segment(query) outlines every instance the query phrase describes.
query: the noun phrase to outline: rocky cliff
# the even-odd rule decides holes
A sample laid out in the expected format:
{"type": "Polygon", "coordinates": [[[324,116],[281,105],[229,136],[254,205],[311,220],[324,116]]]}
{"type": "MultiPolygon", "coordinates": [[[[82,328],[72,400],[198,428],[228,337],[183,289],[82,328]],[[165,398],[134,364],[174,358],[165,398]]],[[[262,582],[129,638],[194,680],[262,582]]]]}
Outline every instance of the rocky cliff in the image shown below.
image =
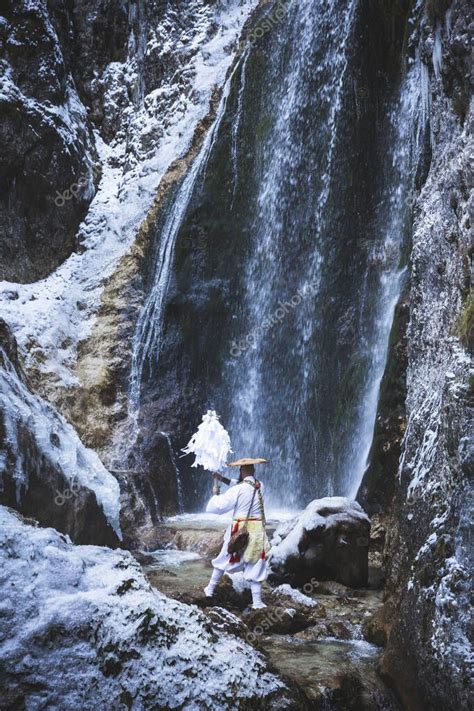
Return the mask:
{"type": "Polygon", "coordinates": [[[468,708],[469,688],[469,597],[472,550],[470,531],[474,445],[472,428],[473,400],[471,358],[473,351],[473,320],[470,274],[473,199],[470,161],[472,117],[469,51],[472,8],[462,0],[451,3],[427,3],[417,25],[409,37],[409,53],[419,52],[426,69],[426,97],[429,126],[429,169],[427,175],[420,174],[414,208],[409,286],[404,308],[409,317],[397,321],[402,330],[394,333],[394,366],[386,374],[386,396],[382,398],[378,424],[380,440],[376,462],[385,462],[385,481],[374,476],[374,460],[361,489],[361,501],[367,501],[368,491],[379,504],[391,502],[385,560],[388,575],[384,609],[378,614],[375,629],[388,640],[380,669],[396,688],[406,709],[468,708]],[[399,413],[389,427],[384,419],[391,398],[390,414],[399,413]],[[389,466],[392,449],[400,451],[389,466]]]}
{"type": "MultiPolygon", "coordinates": [[[[0,4],[0,277],[1,347],[1,501],[82,543],[139,545],[153,545],[160,516],[178,511],[183,495],[170,432],[185,442],[192,416],[207,404],[208,393],[232,380],[221,367],[242,309],[237,309],[257,223],[247,219],[251,207],[260,218],[257,196],[265,155],[273,156],[274,121],[267,100],[282,77],[285,95],[291,52],[275,12],[286,3],[200,0],[160,2],[8,0],[0,4]],[[183,224],[170,277],[162,361],[139,375],[143,399],[137,416],[129,400],[134,333],[155,276],[161,236],[174,210],[183,224]],[[204,156],[202,180],[192,183],[189,176],[211,140],[215,154],[204,156]],[[247,62],[248,31],[257,26],[247,62]],[[237,154],[237,133],[245,133],[237,154]]],[[[346,434],[359,414],[348,394],[359,391],[375,345],[365,327],[368,312],[378,325],[377,298],[370,294],[381,264],[403,269],[404,283],[395,313],[368,467],[357,497],[366,510],[381,517],[374,528],[384,535],[385,606],[364,627],[369,638],[385,645],[379,669],[407,710],[468,708],[469,691],[469,605],[473,455],[473,313],[470,274],[473,195],[471,166],[472,94],[469,59],[474,18],[467,0],[336,4],[351,38],[340,45],[334,26],[315,23],[345,79],[338,106],[351,119],[341,125],[333,110],[332,92],[325,92],[324,140],[310,132],[319,100],[313,77],[334,73],[335,64],[322,62],[307,27],[307,53],[293,60],[315,102],[295,117],[295,136],[305,136],[297,164],[290,145],[281,184],[289,189],[270,204],[276,215],[283,203],[298,212],[312,254],[311,230],[324,170],[308,168],[308,149],[318,161],[328,146],[341,156],[330,169],[333,192],[330,236],[338,235],[337,245],[323,242],[326,284],[320,311],[328,336],[287,325],[292,343],[301,338],[302,352],[282,343],[280,366],[304,378],[317,353],[324,368],[339,362],[336,399],[332,379],[322,380],[319,400],[346,434]],[[405,199],[394,247],[383,210],[388,181],[392,206],[405,199]],[[397,90],[416,65],[418,105],[397,103],[397,90]],[[413,173],[399,190],[394,138],[413,173]],[[417,122],[418,133],[397,133],[393,106],[407,110],[406,125],[417,122]],[[298,180],[308,170],[305,194],[298,180]],[[354,295],[357,278],[365,290],[354,295]]],[[[266,675],[269,705],[282,684],[245,645],[214,639],[201,616],[154,596],[129,558],[120,552],[76,549],[54,532],[31,528],[2,509],[8,571],[15,579],[34,574],[23,561],[47,557],[47,571],[36,584],[44,627],[29,629],[27,640],[59,670],[60,660],[50,649],[87,646],[87,683],[103,699],[150,704],[149,692],[168,706],[173,682],[139,690],[134,679],[154,679],[153,655],[159,653],[172,668],[177,659],[182,679],[190,674],[181,645],[174,658],[163,647],[190,642],[177,617],[190,613],[193,632],[210,643],[196,671],[201,702],[232,704],[203,682],[221,643],[238,656],[240,684],[247,664],[253,674],[238,702],[246,709],[261,691],[256,672],[266,675]],[[81,612],[86,595],[99,602],[81,627],[74,627],[65,596],[47,607],[55,561],[60,559],[73,569],[64,591],[81,612]],[[96,583],[98,569],[111,576],[107,590],[96,583]],[[136,655],[146,657],[147,672],[137,672],[136,655]],[[165,636],[158,644],[147,636],[152,628],[165,636]]],[[[296,223],[286,217],[270,242],[272,271],[253,270],[280,288],[311,263],[297,242],[284,260],[287,233],[296,223]]],[[[8,649],[10,703],[22,701],[18,676],[26,674],[38,697],[51,682],[25,654],[18,636],[8,649]]],[[[297,390],[280,397],[285,377],[273,378],[274,349],[270,348],[263,373],[283,408],[268,411],[285,431],[289,420],[310,457],[313,434],[302,435],[285,409],[297,390]]],[[[32,603],[26,591],[18,611],[8,597],[0,612],[10,625],[23,624],[32,603]]],[[[71,678],[64,678],[60,693],[78,703],[71,678]]],[[[302,470],[301,490],[312,492],[313,480],[302,470]]],[[[329,442],[339,444],[323,416],[329,442]]],[[[333,462],[329,447],[322,447],[329,469],[333,462]]],[[[307,384],[301,397],[317,399],[307,384]]],[[[243,367],[240,380],[253,383],[243,367]]],[[[283,144],[289,139],[282,119],[283,144]]],[[[269,185],[262,198],[275,195],[269,185]]]]}
{"type": "Polygon", "coordinates": [[[1,312],[14,332],[32,387],[52,404],[74,425],[85,444],[93,447],[119,476],[136,525],[152,525],[160,514],[178,510],[176,471],[164,433],[149,454],[155,465],[144,482],[140,460],[127,457],[134,435],[126,421],[132,334],[143,297],[147,261],[153,260],[149,229],[167,194],[181,179],[209,127],[221,89],[244,25],[257,2],[192,2],[151,3],[121,2],[49,3],[39,0],[29,3],[4,3],[1,8],[2,87],[0,110],[2,117],[2,201],[1,240],[3,281],[0,287],[1,312]],[[20,130],[13,138],[11,122],[14,112],[20,130]],[[36,144],[30,161],[30,133],[36,144]]]}

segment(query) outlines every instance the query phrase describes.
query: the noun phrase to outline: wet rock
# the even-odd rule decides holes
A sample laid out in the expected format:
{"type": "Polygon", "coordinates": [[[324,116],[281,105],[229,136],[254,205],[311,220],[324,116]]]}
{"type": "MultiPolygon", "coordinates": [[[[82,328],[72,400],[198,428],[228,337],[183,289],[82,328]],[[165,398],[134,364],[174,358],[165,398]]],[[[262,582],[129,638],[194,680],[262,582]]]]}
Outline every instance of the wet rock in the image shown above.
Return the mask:
{"type": "Polygon", "coordinates": [[[390,616],[387,616],[387,608],[382,608],[382,610],[378,611],[372,616],[366,619],[362,625],[362,634],[367,641],[382,647],[386,644],[391,624],[391,620],[390,616]]]}
{"type": "Polygon", "coordinates": [[[320,621],[318,625],[312,626],[294,635],[299,639],[310,641],[310,640],[331,638],[335,639],[348,640],[352,639],[354,636],[353,630],[348,625],[341,621],[328,622],[320,621]]]}
{"type": "Polygon", "coordinates": [[[325,595],[342,596],[349,596],[355,593],[353,590],[347,586],[337,582],[330,580],[326,581],[318,581],[315,587],[317,594],[325,595]]]}
{"type": "MultiPolygon", "coordinates": [[[[407,331],[410,311],[407,290],[405,290],[395,311],[390,337],[389,355],[381,385],[374,435],[369,456],[369,464],[357,493],[357,500],[369,514],[374,528],[374,515],[387,513],[394,494],[403,436],[406,426],[406,374],[408,351],[407,331]]],[[[381,583],[381,575],[377,576],[377,572],[381,567],[378,560],[374,565],[373,582],[381,583]]]]}
{"type": "Polygon", "coordinates": [[[146,547],[150,549],[158,547],[159,525],[164,515],[177,513],[176,503],[178,498],[178,476],[174,455],[167,437],[162,433],[155,437],[153,453],[146,468],[141,466],[141,462],[132,461],[128,467],[126,459],[124,468],[110,469],[117,478],[120,485],[122,505],[121,525],[127,546],[133,548],[139,546],[146,547]]]}
{"type": "Polygon", "coordinates": [[[375,667],[379,651],[364,642],[337,640],[303,639],[304,632],[295,637],[264,637],[263,646],[273,664],[280,669],[285,676],[299,685],[306,695],[308,702],[308,708],[323,711],[338,711],[342,710],[361,711],[385,711],[399,709],[398,704],[376,673],[375,667]]]}
{"type": "Polygon", "coordinates": [[[179,599],[190,604],[194,604],[202,608],[218,606],[233,611],[243,611],[251,602],[251,594],[249,589],[244,589],[241,591],[236,590],[233,585],[231,580],[228,576],[224,576],[221,580],[216,588],[213,597],[209,598],[204,595],[203,588],[195,588],[183,592],[179,591],[174,595],[179,599]]]}
{"type": "Polygon", "coordinates": [[[169,547],[179,550],[196,552],[205,557],[210,558],[216,557],[222,547],[223,531],[213,531],[198,529],[184,529],[180,531],[176,531],[170,539],[169,547]]]}
{"type": "Polygon", "coordinates": [[[285,581],[300,587],[319,580],[333,580],[352,587],[365,587],[368,581],[368,553],[370,530],[370,520],[358,503],[342,497],[329,497],[311,502],[301,515],[277,528],[272,543],[272,581],[285,581]]]}
{"type": "Polygon", "coordinates": [[[273,604],[264,609],[250,610],[244,614],[244,619],[247,625],[256,635],[269,634],[294,634],[315,624],[315,622],[325,615],[325,611],[323,607],[318,607],[317,609],[299,606],[282,606],[273,604]]]}

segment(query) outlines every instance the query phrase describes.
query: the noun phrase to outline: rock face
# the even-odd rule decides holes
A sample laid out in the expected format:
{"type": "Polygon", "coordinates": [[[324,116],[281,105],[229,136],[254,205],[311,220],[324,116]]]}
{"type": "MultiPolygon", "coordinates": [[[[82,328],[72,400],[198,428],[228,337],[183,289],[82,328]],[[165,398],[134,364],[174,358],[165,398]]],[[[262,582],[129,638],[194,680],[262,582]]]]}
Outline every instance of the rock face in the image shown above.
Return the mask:
{"type": "Polygon", "coordinates": [[[77,542],[102,544],[116,546],[121,536],[119,521],[119,484],[104,467],[95,453],[85,448],[71,426],[49,405],[29,389],[18,358],[16,343],[6,324],[0,320],[0,502],[19,510],[22,514],[36,518],[42,525],[54,525],[58,530],[68,534],[77,542]]]}
{"type": "MultiPolygon", "coordinates": [[[[410,50],[422,56],[426,78],[426,99],[430,104],[428,170],[420,175],[420,193],[416,198],[409,295],[409,320],[407,332],[406,406],[406,430],[402,443],[399,469],[387,468],[385,474],[393,501],[385,554],[388,577],[384,607],[370,624],[372,639],[388,641],[380,666],[384,675],[396,689],[407,709],[453,709],[469,707],[469,578],[472,567],[472,545],[468,524],[472,509],[472,491],[469,482],[473,475],[472,404],[472,301],[469,296],[469,257],[472,222],[472,186],[469,182],[468,136],[473,117],[469,102],[469,38],[472,25],[472,6],[463,0],[456,0],[448,6],[443,3],[426,3],[425,13],[409,38],[410,50]]],[[[394,441],[386,439],[388,450],[394,441]]]]}
{"type": "Polygon", "coordinates": [[[121,708],[298,708],[284,682],[268,670],[265,659],[249,645],[223,631],[214,632],[208,619],[198,610],[169,599],[151,587],[130,554],[92,546],[74,546],[54,529],[34,529],[4,507],[0,507],[0,606],[2,621],[0,644],[2,659],[2,707],[15,708],[66,708],[70,709],[121,708]]]}
{"type": "Polygon", "coordinates": [[[311,502],[301,515],[277,528],[272,543],[272,555],[271,562],[273,579],[300,585],[310,583],[312,579],[319,580],[333,580],[352,587],[362,587],[368,584],[368,551],[370,531],[370,520],[358,503],[342,497],[328,497],[311,502]]]}
{"type": "MultiPolygon", "coordinates": [[[[93,146],[86,111],[80,100],[63,54],[55,23],[55,15],[50,15],[46,0],[3,2],[0,11],[0,62],[1,66],[0,135],[0,150],[2,157],[0,172],[0,279],[24,282],[44,277],[76,248],[75,233],[95,192],[92,172],[93,146]]],[[[56,7],[65,13],[65,3],[59,2],[56,7]]]]}

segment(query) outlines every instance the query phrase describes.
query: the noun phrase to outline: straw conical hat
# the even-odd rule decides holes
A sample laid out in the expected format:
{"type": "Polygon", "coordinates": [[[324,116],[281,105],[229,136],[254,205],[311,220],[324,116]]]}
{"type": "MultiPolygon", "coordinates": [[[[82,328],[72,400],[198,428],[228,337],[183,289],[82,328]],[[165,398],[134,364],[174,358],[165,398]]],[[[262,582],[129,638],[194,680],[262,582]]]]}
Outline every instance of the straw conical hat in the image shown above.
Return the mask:
{"type": "Polygon", "coordinates": [[[236,461],[228,463],[227,466],[232,467],[238,467],[247,465],[264,464],[268,462],[268,460],[261,458],[243,458],[236,461]]]}

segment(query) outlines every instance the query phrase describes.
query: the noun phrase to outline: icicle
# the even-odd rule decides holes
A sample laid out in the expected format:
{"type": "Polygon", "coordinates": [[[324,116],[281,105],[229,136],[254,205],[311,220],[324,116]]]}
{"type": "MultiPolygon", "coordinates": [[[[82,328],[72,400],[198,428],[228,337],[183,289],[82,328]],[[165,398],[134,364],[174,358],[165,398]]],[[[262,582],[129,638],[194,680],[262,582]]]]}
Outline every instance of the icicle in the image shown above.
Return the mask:
{"type": "Polygon", "coordinates": [[[442,61],[442,50],[441,33],[441,29],[439,25],[438,25],[435,31],[434,41],[433,46],[432,57],[433,67],[436,79],[439,80],[441,75],[442,61]]]}

